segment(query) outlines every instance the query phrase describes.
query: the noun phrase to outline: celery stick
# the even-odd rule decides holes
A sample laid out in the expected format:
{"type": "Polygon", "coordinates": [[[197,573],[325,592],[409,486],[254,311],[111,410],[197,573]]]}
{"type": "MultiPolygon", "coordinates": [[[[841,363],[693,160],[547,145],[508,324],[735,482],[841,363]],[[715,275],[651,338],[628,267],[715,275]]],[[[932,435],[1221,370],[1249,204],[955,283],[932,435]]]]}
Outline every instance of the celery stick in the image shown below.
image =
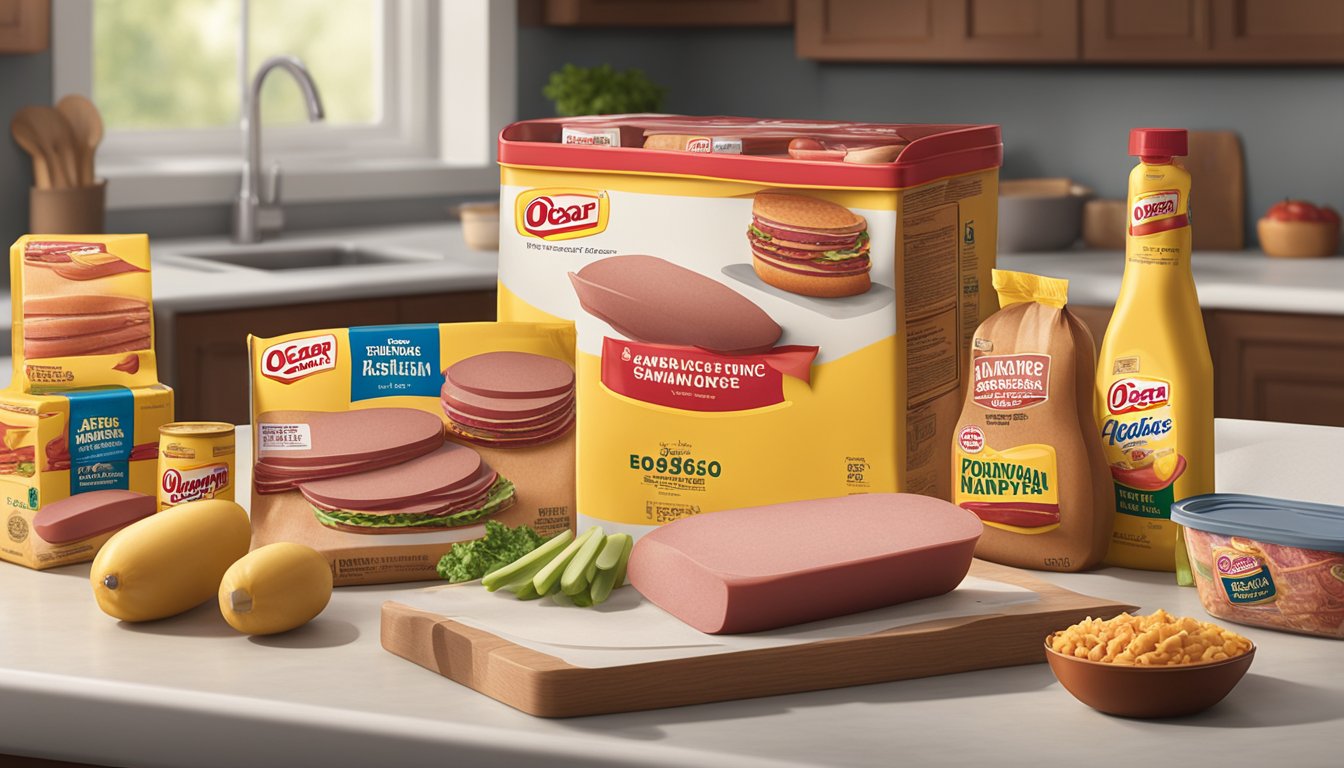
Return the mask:
{"type": "Polygon", "coordinates": [[[534,584],[530,580],[520,583],[514,592],[516,598],[523,601],[528,600],[535,600],[543,597],[537,591],[534,584]]]}
{"type": "Polygon", "coordinates": [[[626,573],[629,560],[633,547],[633,539],[627,536],[623,550],[618,562],[615,572],[614,588],[619,588],[625,585],[626,581],[626,573]]]}
{"type": "Polygon", "coordinates": [[[592,538],[594,533],[601,534],[601,528],[594,526],[571,542],[539,571],[533,577],[533,582],[538,593],[543,595],[551,593],[552,589],[559,583],[567,565],[573,560],[577,552],[592,538]]]}
{"type": "Polygon", "coordinates": [[[530,579],[572,540],[573,534],[568,529],[561,533],[517,560],[488,574],[482,578],[482,584],[487,590],[492,592],[502,587],[510,586],[525,580],[530,579]]]}
{"type": "Polygon", "coordinates": [[[588,583],[586,576],[589,565],[593,563],[605,540],[604,530],[599,526],[593,526],[585,535],[591,534],[564,569],[561,580],[561,587],[563,592],[572,596],[580,593],[587,589],[588,583]]]}
{"type": "Polygon", "coordinates": [[[592,584],[589,594],[593,605],[600,604],[606,600],[610,594],[614,585],[616,574],[616,570],[613,568],[608,570],[599,570],[592,584]]]}
{"type": "Polygon", "coordinates": [[[612,570],[616,568],[627,547],[631,544],[632,538],[629,534],[617,533],[608,537],[601,552],[596,560],[597,568],[601,570],[612,570]]]}

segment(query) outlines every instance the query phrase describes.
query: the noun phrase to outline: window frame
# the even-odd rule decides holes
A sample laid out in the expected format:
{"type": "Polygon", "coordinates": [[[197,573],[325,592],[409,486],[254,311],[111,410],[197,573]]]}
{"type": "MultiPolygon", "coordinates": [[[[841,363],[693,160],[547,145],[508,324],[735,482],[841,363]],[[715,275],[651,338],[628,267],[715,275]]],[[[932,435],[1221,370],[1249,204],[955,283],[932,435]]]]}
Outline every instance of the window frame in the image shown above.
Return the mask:
{"type": "MultiPolygon", "coordinates": [[[[372,126],[266,126],[262,135],[263,163],[282,165],[281,202],[314,202],[459,194],[490,191],[498,186],[494,143],[500,129],[512,119],[516,109],[516,2],[512,0],[387,0],[382,43],[383,64],[391,74],[383,81],[394,84],[396,95],[383,94],[384,121],[372,126]],[[484,77],[459,77],[461,72],[484,72],[484,77]]],[[[238,193],[245,140],[240,128],[174,130],[109,132],[98,153],[98,176],[108,179],[108,209],[152,208],[229,203],[238,193]]],[[[53,6],[53,101],[68,92],[89,95],[92,83],[92,0],[56,0],[53,6]]]]}

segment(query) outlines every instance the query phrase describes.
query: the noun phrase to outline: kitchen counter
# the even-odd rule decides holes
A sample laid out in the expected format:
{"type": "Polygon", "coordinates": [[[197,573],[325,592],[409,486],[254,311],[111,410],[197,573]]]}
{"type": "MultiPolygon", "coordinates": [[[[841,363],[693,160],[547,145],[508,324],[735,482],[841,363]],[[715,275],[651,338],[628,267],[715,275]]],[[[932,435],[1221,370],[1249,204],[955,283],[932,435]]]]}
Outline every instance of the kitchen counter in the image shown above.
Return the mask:
{"type": "MultiPolygon", "coordinates": [[[[1278,259],[1268,257],[1258,250],[1226,252],[1195,252],[1192,264],[1201,308],[1213,309],[1310,314],[1344,315],[1344,256],[1313,259],[1278,259]]],[[[1059,252],[1004,254],[997,255],[998,268],[1069,279],[1069,303],[1112,308],[1118,295],[1124,267],[1124,252],[1070,248],[1059,252]]]]}
{"type": "MultiPolygon", "coordinates": [[[[1335,765],[1344,710],[1344,678],[1339,642],[1237,626],[1260,646],[1253,668],[1227,700],[1203,715],[1151,723],[1107,717],[1084,706],[1063,691],[1043,664],[811,693],[621,715],[550,721],[532,718],[389,654],[379,646],[379,605],[418,584],[339,589],[322,617],[289,635],[251,639],[234,634],[209,604],[179,617],[145,625],[121,624],[98,612],[89,593],[87,564],[40,572],[0,563],[0,752],[68,760],[156,766],[356,766],[396,762],[403,765],[702,766],[867,765],[1038,765],[1050,760],[1121,766],[1151,760],[1222,765],[1335,765]]],[[[1219,490],[1269,493],[1344,504],[1344,492],[1334,480],[1344,448],[1344,429],[1221,420],[1217,425],[1219,490]]],[[[1175,587],[1170,575],[1110,568],[1087,574],[1041,574],[1076,591],[1204,618],[1195,590],[1175,587]]],[[[246,434],[241,434],[239,487],[246,488],[246,434]]]]}

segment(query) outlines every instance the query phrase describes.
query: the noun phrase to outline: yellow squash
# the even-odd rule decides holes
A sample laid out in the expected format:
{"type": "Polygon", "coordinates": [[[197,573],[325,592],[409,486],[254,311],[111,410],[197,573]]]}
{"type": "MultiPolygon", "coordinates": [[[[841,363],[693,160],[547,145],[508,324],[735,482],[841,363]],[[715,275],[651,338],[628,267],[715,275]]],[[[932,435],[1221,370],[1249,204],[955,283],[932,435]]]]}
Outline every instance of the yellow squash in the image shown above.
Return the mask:
{"type": "Polygon", "coordinates": [[[239,504],[223,500],[200,500],[170,508],[125,527],[105,543],[94,560],[90,576],[96,602],[105,613],[125,621],[146,621],[164,618],[184,612],[209,599],[215,593],[226,570],[249,550],[251,532],[247,514],[239,504]]]}
{"type": "Polygon", "coordinates": [[[333,586],[332,572],[325,558],[310,547],[288,542],[279,542],[259,548],[234,563],[225,574],[218,590],[218,599],[223,616],[234,629],[249,635],[263,635],[284,632],[301,626],[320,614],[329,602],[333,586]]]}

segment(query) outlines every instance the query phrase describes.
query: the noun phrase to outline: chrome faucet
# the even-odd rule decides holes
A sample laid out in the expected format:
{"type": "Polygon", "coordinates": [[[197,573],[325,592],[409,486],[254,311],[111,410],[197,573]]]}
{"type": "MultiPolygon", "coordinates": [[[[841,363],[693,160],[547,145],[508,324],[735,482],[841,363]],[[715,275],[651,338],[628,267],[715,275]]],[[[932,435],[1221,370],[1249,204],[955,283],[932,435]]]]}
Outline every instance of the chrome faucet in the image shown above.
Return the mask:
{"type": "Polygon", "coordinates": [[[244,140],[244,159],[240,190],[234,205],[233,228],[233,241],[241,243],[260,242],[263,229],[273,231],[280,229],[283,223],[282,211],[279,206],[279,168],[274,166],[263,195],[258,189],[258,178],[261,174],[261,146],[260,93],[264,80],[271,71],[282,68],[296,80],[304,97],[310,121],[317,122],[325,117],[320,95],[310,73],[299,58],[291,56],[276,56],[266,59],[258,68],[246,96],[241,123],[244,140]]]}

